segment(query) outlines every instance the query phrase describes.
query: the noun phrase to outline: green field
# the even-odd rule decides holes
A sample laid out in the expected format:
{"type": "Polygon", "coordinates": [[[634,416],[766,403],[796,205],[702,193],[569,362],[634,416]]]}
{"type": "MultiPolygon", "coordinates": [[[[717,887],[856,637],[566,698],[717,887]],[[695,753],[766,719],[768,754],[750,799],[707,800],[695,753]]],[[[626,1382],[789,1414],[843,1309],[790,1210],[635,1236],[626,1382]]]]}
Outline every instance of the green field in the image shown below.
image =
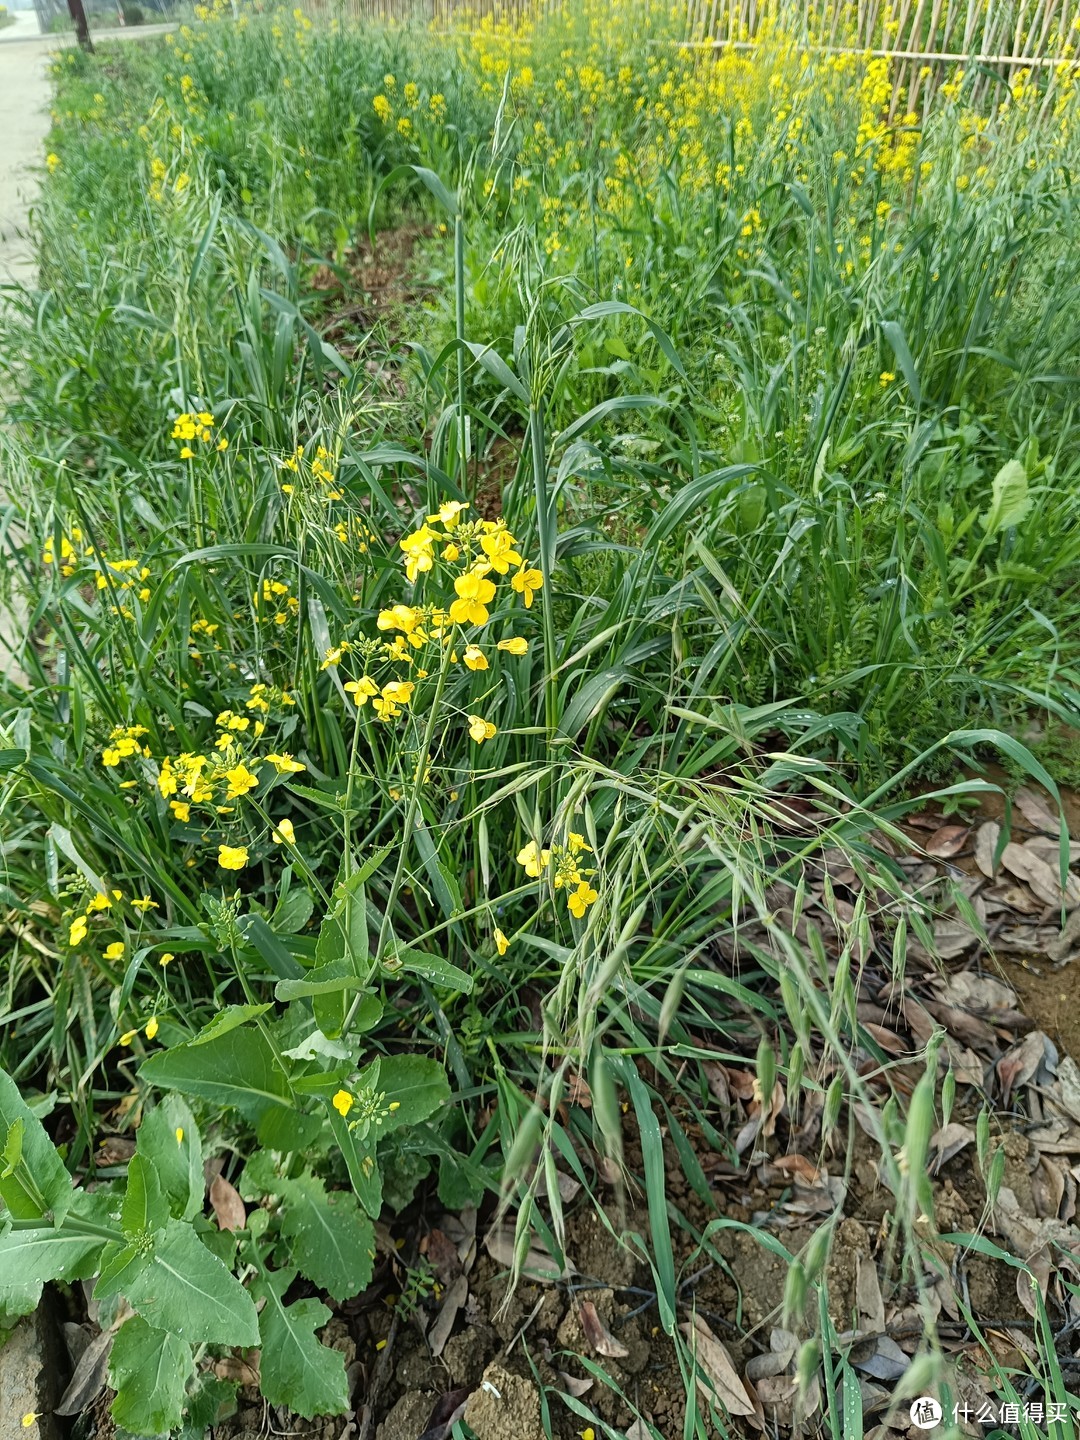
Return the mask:
{"type": "MultiPolygon", "coordinates": [[[[982,1228],[1003,1185],[1007,1097],[975,1083],[946,1029],[904,1031],[898,1052],[864,1008],[873,976],[904,995],[911,943],[933,952],[941,913],[985,924],[956,886],[915,897],[903,816],[935,805],[947,823],[991,785],[1040,784],[1050,807],[1079,778],[1080,252],[1077,229],[1080,111],[1074,67],[928,72],[913,111],[889,59],[801,50],[776,28],[743,51],[679,47],[684,17],[629,0],[584,0],[529,20],[464,22],[453,32],[220,5],[161,41],[55,55],[53,125],[34,224],[41,280],[0,309],[5,583],[29,605],[32,631],[0,696],[0,939],[7,961],[0,1013],[0,1190],[15,1224],[0,1240],[0,1319],[33,1309],[45,1282],[97,1279],[100,1305],[130,1304],[109,1369],[118,1434],[196,1436],[235,1407],[235,1375],[210,1368],[230,1348],[262,1345],[262,1396],[302,1418],[348,1410],[345,1362],[314,1333],[388,1265],[374,1228],[474,1206],[507,1214],[502,1270],[535,1283],[536,1245],[560,1274],[586,1211],[627,1242],[682,1406],[673,1420],[593,1357],[592,1392],[561,1400],[555,1359],[537,1379],[540,1434],[663,1440],[752,1432],[709,1344],[747,1342],[742,1309],[702,1348],[684,1281],[740,1231],[783,1251],[782,1329],[793,1336],[780,1432],[858,1437],[881,1422],[836,1285],[842,1207],[818,1209],[791,1249],[718,1193],[714,1162],[796,1154],[838,1176],[868,1146],[889,1196],[880,1261],[889,1303],[918,1318],[895,1400],[966,1395],[936,1307],[931,1137],[951,1119],[970,1122],[982,1228]],[[202,1158],[218,1161],[249,1207],[245,1231],[221,1231],[204,1217],[202,1158]],[[138,1135],[129,1164],[99,1161],[103,1137],[138,1135]],[[736,1104],[718,1114],[717,1065],[736,1104]]],[[[1042,1359],[1023,1364],[966,1331],[995,1396],[1064,1399],[1072,1382],[1051,1337],[1072,1315],[1058,1279],[1027,1313],[1042,1359]]],[[[443,1295],[433,1263],[410,1251],[395,1273],[403,1331],[443,1295]]]]}

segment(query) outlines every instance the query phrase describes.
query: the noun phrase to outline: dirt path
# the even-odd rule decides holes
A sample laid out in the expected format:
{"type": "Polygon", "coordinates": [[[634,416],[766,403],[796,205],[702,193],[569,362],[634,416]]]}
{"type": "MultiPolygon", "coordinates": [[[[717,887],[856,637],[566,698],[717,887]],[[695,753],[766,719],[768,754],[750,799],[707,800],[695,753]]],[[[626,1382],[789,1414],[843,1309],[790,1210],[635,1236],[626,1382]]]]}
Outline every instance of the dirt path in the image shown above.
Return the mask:
{"type": "MultiPolygon", "coordinates": [[[[15,23],[0,30],[0,204],[0,284],[32,285],[35,277],[32,247],[26,232],[28,211],[36,198],[39,170],[44,158],[44,142],[49,130],[47,65],[50,53],[75,43],[70,35],[40,36],[33,12],[17,12],[15,23]]],[[[25,611],[6,609],[0,602],[0,675],[10,672],[23,679],[13,665],[13,643],[25,627],[25,611]]],[[[149,39],[175,28],[171,25],[158,25],[95,32],[95,41],[149,39]]],[[[0,505],[4,498],[6,477],[0,472],[0,505]]]]}

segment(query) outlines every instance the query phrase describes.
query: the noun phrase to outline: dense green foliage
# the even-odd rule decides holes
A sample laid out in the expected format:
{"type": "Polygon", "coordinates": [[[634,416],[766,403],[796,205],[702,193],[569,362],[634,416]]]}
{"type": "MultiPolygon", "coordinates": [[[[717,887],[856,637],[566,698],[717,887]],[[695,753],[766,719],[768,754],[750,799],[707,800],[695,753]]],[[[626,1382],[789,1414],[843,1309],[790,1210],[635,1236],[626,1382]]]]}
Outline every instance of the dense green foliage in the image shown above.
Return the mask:
{"type": "MultiPolygon", "coordinates": [[[[558,1255],[565,1226],[556,1184],[534,1200],[539,1176],[621,1158],[620,1085],[643,1140],[651,1257],[664,1329],[679,1340],[656,1109],[694,1177],[692,1151],[667,1101],[678,1083],[701,1133],[720,1144],[683,1062],[726,1046],[754,1060],[763,1089],[828,1085],[824,1133],[865,1089],[852,1053],[860,1028],[852,972],[870,929],[865,896],[837,926],[839,957],[779,936],[775,952],[748,946],[736,978],[719,945],[745,915],[798,917],[810,854],[840,848],[886,904],[905,878],[871,843],[904,808],[903,783],[995,749],[1054,788],[1017,736],[1034,719],[1052,757],[1077,708],[1078,375],[1075,100],[1068,76],[1037,92],[1021,80],[986,112],[954,76],[926,118],[891,111],[888,63],[840,57],[809,66],[775,37],[746,59],[679,52],[628,5],[554,15],[532,27],[487,26],[455,42],[405,29],[347,31],[293,14],[208,16],[167,43],[59,58],[49,173],[37,215],[40,287],[13,295],[0,323],[12,425],[2,437],[12,582],[30,602],[33,637],[0,700],[0,801],[9,955],[0,1046],[9,1231],[0,1258],[30,1266],[9,1311],[33,1305],[43,1280],[97,1275],[100,1301],[124,1294],[138,1313],[112,1355],[118,1422],[156,1435],[222,1398],[189,1388],[200,1346],[263,1343],[265,1396],[305,1414],[344,1409],[341,1368],[314,1338],[326,1307],[283,1297],[297,1272],[338,1299],[363,1287],[372,1220],[405,1206],[430,1174],[445,1205],[478,1203],[510,1174],[521,1241],[535,1228],[558,1255]],[[198,1153],[233,1154],[244,1197],[261,1203],[241,1243],[203,1220],[198,1153]],[[95,1141],[106,1110],[142,1122],[126,1181],[95,1190],[95,1141]],[[205,1282],[193,1307],[157,1279],[178,1271],[205,1282]],[[152,1394],[132,1380],[156,1357],[162,1384],[152,1394]],[[794,794],[813,820],[795,824],[777,801],[794,794]],[[587,1075],[592,1102],[559,1107],[587,1075]]],[[[936,1098],[930,1077],[905,1119],[890,1108],[878,1135],[906,1241],[929,1202],[923,1165],[936,1098]]],[[[827,1243],[792,1269],[793,1314],[824,1267],[827,1243]]]]}

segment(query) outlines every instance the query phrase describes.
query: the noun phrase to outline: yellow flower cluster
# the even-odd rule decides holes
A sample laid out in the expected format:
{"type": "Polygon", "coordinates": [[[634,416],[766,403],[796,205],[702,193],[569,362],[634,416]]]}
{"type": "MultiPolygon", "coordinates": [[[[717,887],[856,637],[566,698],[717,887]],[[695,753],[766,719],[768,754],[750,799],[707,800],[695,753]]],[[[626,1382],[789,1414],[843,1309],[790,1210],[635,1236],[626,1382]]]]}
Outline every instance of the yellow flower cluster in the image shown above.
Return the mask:
{"type": "Polygon", "coordinates": [[[599,898],[598,892],[589,882],[589,878],[596,873],[594,869],[583,868],[580,857],[584,853],[593,853],[581,833],[568,832],[566,846],[556,844],[549,848],[540,848],[535,841],[529,841],[518,853],[516,858],[529,878],[538,879],[550,869],[553,888],[567,890],[568,911],[576,918],[582,919],[589,907],[599,898]]]}
{"type": "MultiPolygon", "coordinates": [[[[206,444],[212,443],[215,420],[212,413],[204,411],[195,413],[184,412],[177,416],[173,423],[171,438],[181,443],[180,458],[187,460],[193,459],[196,454],[191,445],[196,441],[206,444]]],[[[216,445],[218,452],[228,449],[228,438],[220,435],[216,445]]]]}
{"type": "MultiPolygon", "coordinates": [[[[287,752],[256,753],[249,743],[260,739],[266,731],[266,714],[280,714],[296,703],[289,693],[260,682],[252,686],[245,702],[246,715],[226,708],[216,716],[217,737],[206,751],[163,756],[146,782],[167,802],[173,821],[185,827],[193,822],[193,807],[207,807],[202,823],[219,824],[219,818],[233,815],[236,802],[255,791],[260,784],[263,767],[281,776],[302,773],[307,767],[287,752]]],[[[115,726],[101,755],[104,767],[115,770],[126,759],[152,760],[152,752],[142,739],[148,732],[146,726],[115,726]]],[[[219,845],[218,863],[224,869],[242,869],[248,862],[247,846],[219,845]]],[[[290,822],[284,819],[275,825],[272,839],[279,844],[283,837],[291,843],[294,836],[290,822]]],[[[130,789],[139,783],[135,780],[121,781],[121,788],[130,789]]]]}
{"type": "Polygon", "coordinates": [[[252,601],[258,623],[272,623],[282,627],[299,613],[299,598],[291,594],[289,585],[280,579],[265,577],[257,590],[253,592],[252,601]]]}
{"type": "MultiPolygon", "coordinates": [[[[502,520],[465,521],[468,504],[448,500],[418,528],[399,539],[407,581],[416,587],[428,576],[452,581],[454,599],[446,606],[430,603],[406,604],[401,601],[378,612],[377,630],[393,637],[380,643],[371,639],[343,640],[326,651],[321,668],[338,667],[347,654],[359,654],[365,662],[380,661],[410,666],[416,679],[381,681],[366,671],[343,685],[360,710],[369,705],[378,721],[398,719],[413,702],[416,683],[427,678],[440,650],[452,645],[456,626],[482,628],[489,622],[498,579],[509,578],[510,589],[521,596],[527,609],[543,585],[543,575],[523,558],[512,535],[502,520]]],[[[476,673],[490,668],[489,655],[479,643],[470,640],[461,651],[451,647],[449,661],[476,673]]],[[[483,744],[498,732],[493,721],[472,713],[467,718],[468,733],[475,744],[483,744]]],[[[507,636],[497,642],[494,649],[519,658],[528,653],[528,640],[519,636],[507,636]]]]}

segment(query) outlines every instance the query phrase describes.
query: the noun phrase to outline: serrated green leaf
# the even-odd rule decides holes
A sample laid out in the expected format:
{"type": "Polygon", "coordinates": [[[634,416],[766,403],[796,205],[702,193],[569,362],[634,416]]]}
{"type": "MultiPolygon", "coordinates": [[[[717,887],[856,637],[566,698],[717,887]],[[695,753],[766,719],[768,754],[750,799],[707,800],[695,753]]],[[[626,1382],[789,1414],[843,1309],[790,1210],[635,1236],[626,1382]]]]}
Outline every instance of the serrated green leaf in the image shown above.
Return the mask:
{"type": "Polygon", "coordinates": [[[1015,460],[1011,460],[999,470],[992,483],[992,494],[990,507],[980,518],[987,535],[1018,525],[1027,515],[1031,507],[1027,475],[1023,465],[1015,460]]]}
{"type": "Polygon", "coordinates": [[[134,1435],[153,1436],[165,1434],[180,1425],[183,1415],[186,1386],[194,1371],[191,1347],[186,1341],[173,1334],[154,1329],[137,1315],[126,1321],[115,1336],[109,1360],[109,1382],[117,1393],[111,1412],[116,1423],[134,1435]]]}
{"type": "Polygon", "coordinates": [[[295,1270],[265,1272],[254,1287],[257,1297],[267,1301],[259,1315],[261,1349],[261,1389],[268,1402],[287,1406],[306,1419],[321,1415],[344,1414],[350,1406],[343,1354],[323,1345],[314,1333],[331,1319],[331,1311],[315,1299],[303,1299],[285,1307],[282,1299],[295,1277],[295,1270]]]}
{"type": "Polygon", "coordinates": [[[270,1003],[241,1005],[235,1004],[224,1007],[211,1021],[206,1024],[188,1044],[192,1046],[202,1046],[239,1028],[252,1019],[265,1013],[273,1007],[270,1003]]]}
{"type": "Polygon", "coordinates": [[[375,1236],[371,1221],[361,1211],[354,1196],[345,1192],[328,1193],[320,1179],[307,1172],[298,1178],[278,1180],[274,1185],[284,1202],[281,1235],[289,1249],[292,1260],[304,1275],[338,1301],[350,1299],[364,1288],[371,1278],[375,1249],[375,1236]]]}
{"type": "Polygon", "coordinates": [[[238,1029],[196,1046],[185,1043],[157,1053],[141,1066],[139,1076],[146,1082],[211,1101],[228,1108],[234,1108],[247,1118],[256,1121],[269,1109],[290,1107],[289,1085],[266,1038],[257,1029],[238,1029]]]}
{"type": "Polygon", "coordinates": [[[169,1208],[154,1163],[146,1156],[137,1152],[129,1161],[126,1192],[121,1211],[121,1227],[126,1235],[133,1238],[147,1232],[152,1233],[162,1228],[169,1215],[169,1208]]]}
{"type": "Polygon", "coordinates": [[[119,1288],[133,1308],[154,1328],[166,1330],[189,1342],[249,1346],[258,1344],[258,1329],[253,1300],[223,1263],[203,1245],[189,1224],[170,1218],[163,1229],[154,1236],[153,1251],[141,1258],[143,1264],[127,1264],[119,1288]]]}
{"type": "Polygon", "coordinates": [[[201,1140],[193,1114],[184,1100],[177,1094],[168,1094],[144,1116],[137,1135],[137,1153],[144,1155],[153,1162],[172,1214],[178,1218],[190,1220],[202,1210],[205,1186],[201,1140]]]}
{"type": "Polygon", "coordinates": [[[0,1132],[5,1138],[5,1149],[14,1148],[13,1127],[18,1138],[19,1159],[10,1167],[11,1173],[0,1175],[0,1197],[15,1218],[36,1219],[48,1214],[57,1222],[69,1211],[73,1192],[72,1180],[45,1129],[23,1100],[15,1083],[6,1072],[0,1070],[0,1132]]]}

